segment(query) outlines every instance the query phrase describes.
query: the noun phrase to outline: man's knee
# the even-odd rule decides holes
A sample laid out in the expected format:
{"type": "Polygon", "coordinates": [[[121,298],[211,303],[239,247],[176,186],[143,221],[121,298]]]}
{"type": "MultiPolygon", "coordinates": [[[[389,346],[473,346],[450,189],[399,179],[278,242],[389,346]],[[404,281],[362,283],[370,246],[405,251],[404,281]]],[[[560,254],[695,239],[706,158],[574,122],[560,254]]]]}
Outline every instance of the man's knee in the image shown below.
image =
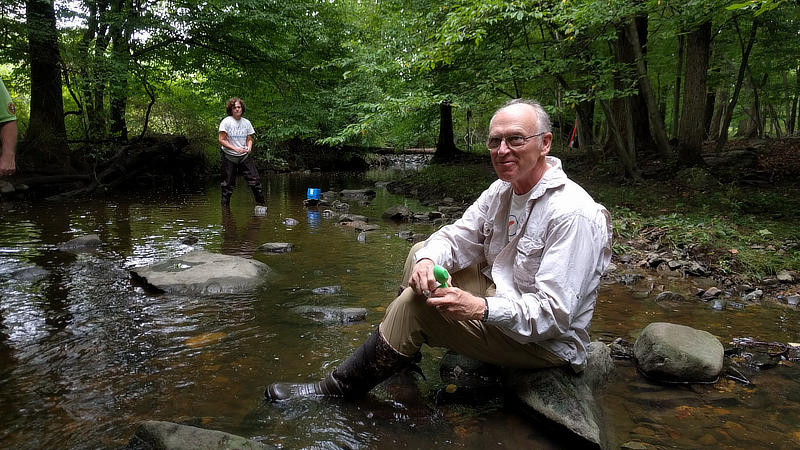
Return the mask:
{"type": "Polygon", "coordinates": [[[387,308],[385,320],[394,321],[400,320],[404,322],[410,320],[418,321],[418,319],[428,313],[429,307],[424,297],[418,295],[410,288],[405,288],[401,294],[393,300],[387,308]]]}

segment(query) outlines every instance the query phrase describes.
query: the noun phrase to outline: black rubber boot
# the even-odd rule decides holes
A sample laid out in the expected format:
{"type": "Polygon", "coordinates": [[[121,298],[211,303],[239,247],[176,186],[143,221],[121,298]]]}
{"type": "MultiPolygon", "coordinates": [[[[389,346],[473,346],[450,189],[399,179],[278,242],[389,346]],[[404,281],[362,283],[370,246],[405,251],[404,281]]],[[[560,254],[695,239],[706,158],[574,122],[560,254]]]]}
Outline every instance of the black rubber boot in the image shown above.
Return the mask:
{"type": "Polygon", "coordinates": [[[265,398],[271,401],[277,401],[300,397],[310,397],[321,396],[354,398],[365,394],[382,381],[413,363],[415,357],[407,357],[396,352],[376,330],[368,337],[366,341],[339,366],[334,371],[319,382],[302,384],[286,383],[273,383],[265,390],[265,398]]]}
{"type": "Polygon", "coordinates": [[[223,192],[221,196],[221,206],[224,208],[229,208],[230,206],[231,193],[227,193],[223,192]]]}
{"type": "Polygon", "coordinates": [[[260,184],[256,186],[251,186],[251,189],[253,193],[255,201],[258,205],[264,206],[265,204],[265,199],[263,194],[263,190],[260,184]]]}

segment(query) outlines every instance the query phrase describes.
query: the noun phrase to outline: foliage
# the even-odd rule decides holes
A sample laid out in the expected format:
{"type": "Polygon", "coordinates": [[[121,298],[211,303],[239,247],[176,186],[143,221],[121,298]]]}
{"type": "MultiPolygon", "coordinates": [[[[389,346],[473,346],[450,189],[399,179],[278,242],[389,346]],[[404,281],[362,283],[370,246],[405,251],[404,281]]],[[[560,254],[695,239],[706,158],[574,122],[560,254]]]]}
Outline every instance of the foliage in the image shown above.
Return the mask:
{"type": "MultiPolygon", "coordinates": [[[[93,142],[122,138],[113,128],[114,114],[121,108],[131,140],[144,132],[185,134],[213,151],[215,127],[224,114],[222,106],[229,96],[244,97],[266,159],[281,165],[286,159],[276,147],[283,141],[298,139],[343,149],[351,145],[402,148],[435,146],[440,101],[453,103],[457,146],[481,148],[492,111],[506,100],[520,96],[540,99],[563,134],[568,132],[582,104],[597,124],[592,131],[598,138],[609,139],[609,123],[593,102],[617,100],[638,95],[640,79],[631,62],[622,62],[615,48],[623,26],[634,18],[647,18],[648,28],[645,50],[648,75],[665,122],[673,123],[673,93],[679,75],[676,60],[678,39],[698,23],[710,19],[714,27],[709,93],[729,91],[736,78],[744,39],[756,22],[760,29],[733,123],[744,128],[758,99],[762,133],[785,134],[791,118],[791,104],[798,98],[797,65],[800,49],[796,42],[799,7],[783,0],[513,0],[447,0],[434,4],[417,0],[358,1],[205,0],[197,3],[184,0],[78,0],[56,3],[69,137],[72,141],[93,142]]],[[[0,61],[13,69],[13,84],[23,104],[28,97],[27,35],[24,2],[11,0],[0,6],[0,61]]],[[[617,164],[606,156],[599,164],[617,164]]]]}

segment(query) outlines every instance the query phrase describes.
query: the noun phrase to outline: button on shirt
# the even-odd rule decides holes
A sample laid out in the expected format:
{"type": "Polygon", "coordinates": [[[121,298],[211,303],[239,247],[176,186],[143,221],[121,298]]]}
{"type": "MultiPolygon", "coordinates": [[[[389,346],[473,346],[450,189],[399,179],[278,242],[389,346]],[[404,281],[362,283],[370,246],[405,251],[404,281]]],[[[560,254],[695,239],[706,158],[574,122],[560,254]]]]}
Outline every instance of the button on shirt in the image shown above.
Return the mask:
{"type": "Polygon", "coordinates": [[[497,326],[517,342],[538,344],[570,363],[576,371],[581,371],[586,365],[586,347],[590,341],[588,331],[596,300],[600,278],[610,262],[612,230],[610,214],[602,205],[598,204],[578,185],[567,178],[559,159],[549,156],[545,158],[549,168],[528,195],[527,204],[528,213],[524,223],[519,224],[523,231],[508,238],[508,216],[513,191],[510,183],[497,179],[465,212],[461,219],[439,230],[426,240],[425,246],[414,255],[416,260],[428,258],[453,272],[480,262],[488,263],[484,273],[496,286],[495,296],[488,298],[489,314],[486,322],[497,326]]]}

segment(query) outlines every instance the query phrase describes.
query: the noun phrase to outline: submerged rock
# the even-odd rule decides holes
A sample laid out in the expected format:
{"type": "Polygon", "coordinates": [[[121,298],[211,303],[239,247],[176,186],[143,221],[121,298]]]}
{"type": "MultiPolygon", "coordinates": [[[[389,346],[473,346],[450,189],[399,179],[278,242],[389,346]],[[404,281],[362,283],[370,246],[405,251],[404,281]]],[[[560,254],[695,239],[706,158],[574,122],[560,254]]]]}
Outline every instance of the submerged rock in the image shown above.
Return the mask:
{"type": "Polygon", "coordinates": [[[19,281],[23,281],[34,282],[39,281],[48,277],[50,273],[48,270],[38,266],[34,266],[30,267],[27,267],[20,269],[15,270],[10,273],[11,278],[19,281]]]}
{"type": "Polygon", "coordinates": [[[504,384],[520,402],[526,412],[537,418],[544,419],[559,429],[570,432],[561,439],[565,448],[614,448],[607,433],[603,415],[594,397],[595,393],[605,386],[614,368],[609,349],[600,342],[591,342],[588,347],[588,361],[586,369],[577,376],[570,367],[535,370],[506,369],[504,375],[504,384]]]}
{"type": "Polygon", "coordinates": [[[316,295],[331,295],[338,294],[342,292],[341,286],[337,285],[330,286],[324,286],[312,289],[312,293],[316,295]]]}
{"type": "Polygon", "coordinates": [[[176,257],[148,266],[134,269],[130,271],[134,279],[138,280],[165,292],[188,294],[205,294],[236,293],[251,290],[263,284],[271,270],[267,265],[256,260],[235,256],[212,253],[202,250],[195,250],[181,256],[176,257]]]}
{"type": "Polygon", "coordinates": [[[376,196],[376,192],[371,189],[345,189],[340,192],[341,198],[346,198],[363,199],[368,200],[372,199],[376,196]]]}
{"type": "Polygon", "coordinates": [[[273,449],[277,447],[257,442],[240,436],[224,432],[204,429],[196,427],[161,421],[147,421],[141,423],[125,448],[129,450],[190,450],[213,449],[230,449],[253,450],[273,449]]]}
{"type": "Polygon", "coordinates": [[[87,235],[78,237],[61,244],[57,248],[58,250],[71,252],[87,250],[97,247],[102,243],[98,235],[94,234],[87,235]]]}
{"type": "Polygon", "coordinates": [[[294,244],[288,243],[265,243],[256,248],[258,252],[270,254],[279,254],[291,252],[294,248],[294,244]]]}
{"type": "Polygon", "coordinates": [[[345,324],[363,321],[366,317],[367,311],[365,308],[349,308],[329,307],[306,305],[293,308],[294,312],[317,321],[330,324],[345,324]]]}

